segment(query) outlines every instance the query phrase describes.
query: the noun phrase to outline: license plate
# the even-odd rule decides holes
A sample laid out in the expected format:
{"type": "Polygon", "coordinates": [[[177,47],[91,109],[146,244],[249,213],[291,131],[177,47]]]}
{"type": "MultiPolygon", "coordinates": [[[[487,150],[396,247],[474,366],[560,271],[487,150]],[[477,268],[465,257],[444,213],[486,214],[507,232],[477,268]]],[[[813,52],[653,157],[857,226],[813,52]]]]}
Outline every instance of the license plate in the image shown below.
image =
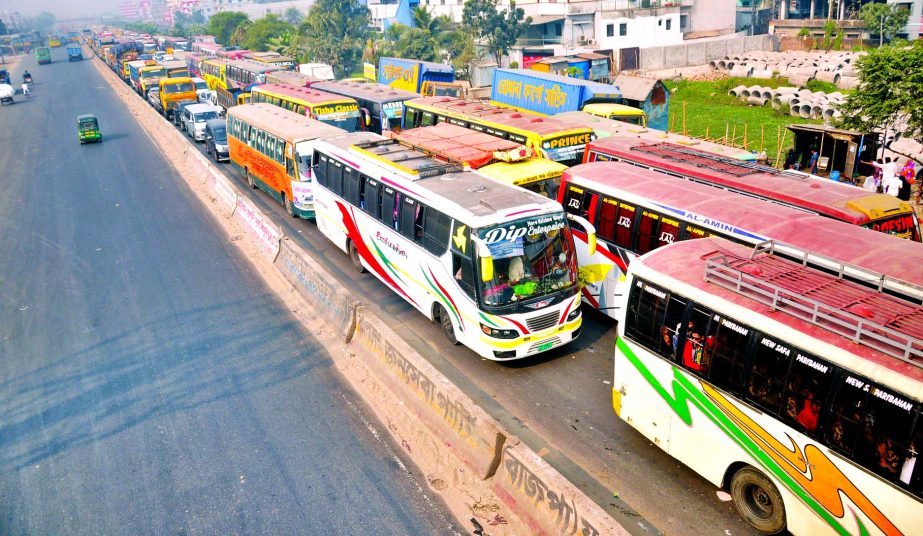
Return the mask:
{"type": "Polygon", "coordinates": [[[553,345],[553,341],[549,341],[538,345],[538,351],[540,352],[545,351],[551,349],[553,345]]]}

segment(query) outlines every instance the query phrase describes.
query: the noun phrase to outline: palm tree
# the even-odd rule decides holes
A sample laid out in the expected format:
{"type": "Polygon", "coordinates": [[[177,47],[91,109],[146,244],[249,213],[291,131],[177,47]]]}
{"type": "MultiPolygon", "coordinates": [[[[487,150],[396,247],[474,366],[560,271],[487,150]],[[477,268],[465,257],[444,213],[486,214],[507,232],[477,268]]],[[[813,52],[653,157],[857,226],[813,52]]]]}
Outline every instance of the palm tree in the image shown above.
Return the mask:
{"type": "Polygon", "coordinates": [[[445,57],[445,50],[453,38],[452,34],[455,29],[455,24],[448,16],[444,15],[433,17],[427,6],[420,6],[414,7],[411,14],[415,27],[425,31],[432,40],[434,49],[433,56],[438,59],[445,57]]]}
{"type": "Polygon", "coordinates": [[[293,26],[297,26],[301,23],[304,18],[302,14],[297,8],[293,7],[289,7],[284,11],[282,19],[287,22],[293,26]]]}

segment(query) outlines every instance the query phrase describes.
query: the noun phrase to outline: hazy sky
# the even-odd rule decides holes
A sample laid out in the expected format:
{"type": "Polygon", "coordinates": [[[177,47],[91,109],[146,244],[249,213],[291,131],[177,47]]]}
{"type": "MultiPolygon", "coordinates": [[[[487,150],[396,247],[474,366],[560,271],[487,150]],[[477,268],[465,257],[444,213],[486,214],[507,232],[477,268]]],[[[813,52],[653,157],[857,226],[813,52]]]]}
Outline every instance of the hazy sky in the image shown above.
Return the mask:
{"type": "Polygon", "coordinates": [[[44,10],[54,14],[58,19],[62,19],[92,15],[117,12],[120,0],[0,0],[0,16],[7,11],[19,11],[24,16],[33,16],[44,10]]]}

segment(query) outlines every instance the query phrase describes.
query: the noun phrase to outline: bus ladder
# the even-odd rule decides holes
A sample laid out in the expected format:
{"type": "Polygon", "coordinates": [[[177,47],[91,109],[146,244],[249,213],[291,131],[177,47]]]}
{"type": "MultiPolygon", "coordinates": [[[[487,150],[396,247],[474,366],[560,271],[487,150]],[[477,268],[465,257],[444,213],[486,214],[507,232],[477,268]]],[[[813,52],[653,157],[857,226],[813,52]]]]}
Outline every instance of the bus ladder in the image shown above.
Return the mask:
{"type": "Polygon", "coordinates": [[[774,168],[760,164],[734,159],[665,142],[651,144],[643,144],[631,147],[631,150],[655,155],[674,160],[678,160],[698,167],[705,168],[734,175],[738,177],[756,173],[778,174],[782,172],[774,168]],[[693,158],[682,158],[682,154],[693,158]]]}
{"type": "Polygon", "coordinates": [[[804,250],[801,264],[776,256],[777,244],[770,241],[756,245],[748,259],[729,253],[718,254],[706,260],[705,280],[766,305],[772,310],[787,314],[917,367],[923,367],[923,306],[911,300],[902,299],[906,289],[923,290],[920,286],[804,250]],[[843,277],[848,272],[863,272],[878,281],[878,291],[856,286],[843,277]],[[818,262],[827,267],[831,262],[840,264],[839,270],[818,270],[809,265],[818,262]]]}

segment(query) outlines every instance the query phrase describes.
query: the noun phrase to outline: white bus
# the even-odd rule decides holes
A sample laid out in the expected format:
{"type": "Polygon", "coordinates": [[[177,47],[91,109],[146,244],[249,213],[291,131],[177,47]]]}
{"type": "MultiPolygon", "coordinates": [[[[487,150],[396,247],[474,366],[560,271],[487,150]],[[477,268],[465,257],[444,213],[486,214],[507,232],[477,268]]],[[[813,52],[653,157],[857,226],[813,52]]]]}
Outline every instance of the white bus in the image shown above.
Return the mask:
{"type": "Polygon", "coordinates": [[[882,282],[881,290],[868,288],[814,268],[810,253],[801,264],[776,256],[772,242],[751,248],[716,237],[673,243],[634,260],[628,272],[614,360],[613,404],[616,414],[680,462],[730,493],[741,516],[759,531],[773,535],[786,529],[796,535],[841,534],[920,534],[923,517],[923,463],[917,466],[918,453],[923,446],[923,367],[923,306],[901,298],[896,282],[878,274],[867,274],[882,282]]]}
{"type": "Polygon", "coordinates": [[[316,142],[314,162],[316,223],[321,232],[349,255],[359,271],[368,270],[430,319],[438,322],[451,343],[462,343],[489,360],[508,360],[522,358],[562,346],[578,336],[582,322],[575,255],[570,229],[562,207],[555,201],[523,189],[499,183],[374,133],[355,133],[316,142]]]}

